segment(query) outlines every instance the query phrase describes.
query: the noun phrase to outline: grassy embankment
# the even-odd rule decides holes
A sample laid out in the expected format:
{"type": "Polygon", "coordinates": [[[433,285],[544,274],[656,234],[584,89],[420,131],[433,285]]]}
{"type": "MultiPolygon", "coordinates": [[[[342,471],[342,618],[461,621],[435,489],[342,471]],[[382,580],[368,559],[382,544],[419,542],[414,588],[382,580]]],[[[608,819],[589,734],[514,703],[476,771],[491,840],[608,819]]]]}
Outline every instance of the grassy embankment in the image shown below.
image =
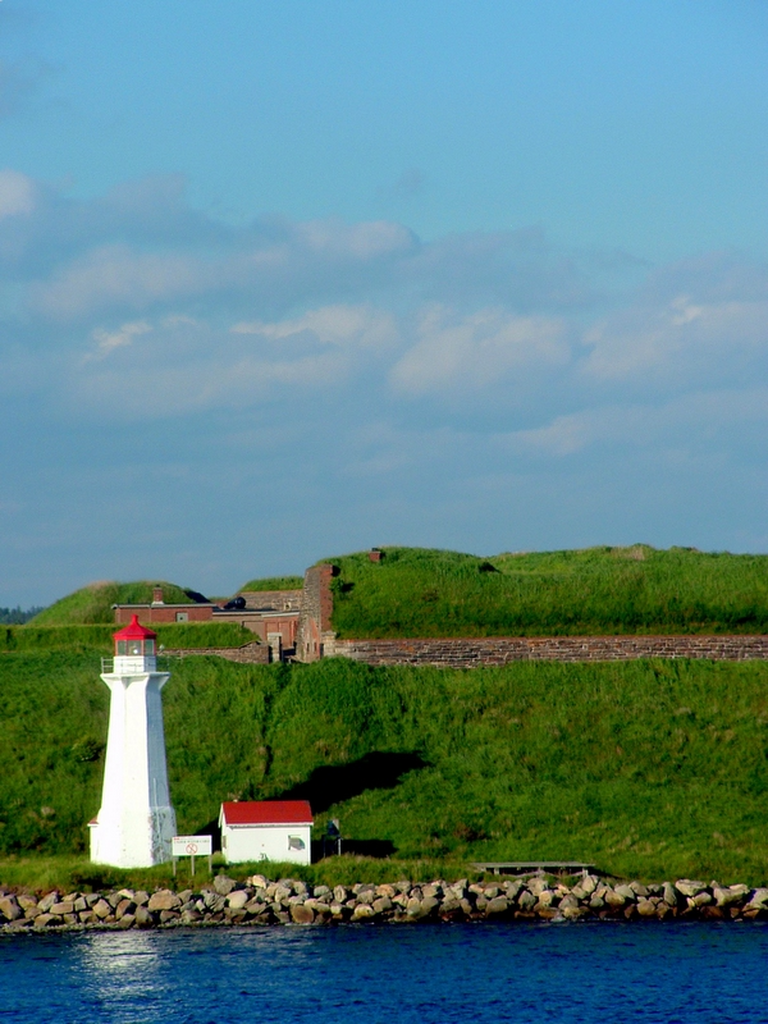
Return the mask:
{"type": "MultiPolygon", "coordinates": [[[[114,623],[113,604],[146,604],[151,602],[154,582],[144,581],[121,583],[110,581],[100,581],[88,585],[68,595],[42,611],[30,621],[36,626],[50,626],[108,624],[114,623]]],[[[193,592],[167,582],[157,582],[163,589],[164,602],[168,603],[189,604],[195,603],[193,592]]]]}
{"type": "MultiPolygon", "coordinates": [[[[378,669],[336,659],[309,666],[242,666],[212,656],[177,661],[164,696],[169,773],[180,831],[196,832],[216,816],[221,799],[311,794],[319,836],[329,816],[340,818],[345,837],[391,843],[391,860],[332,859],[295,874],[334,881],[463,874],[472,859],[581,859],[615,874],[658,880],[686,875],[755,884],[768,882],[768,666],[761,663],[648,662],[596,665],[531,663],[469,672],[406,668],[378,669]]],[[[158,884],[169,871],[97,874],[86,859],[86,823],[98,808],[107,720],[107,691],[98,678],[98,649],[3,653],[0,705],[5,737],[0,751],[0,882],[70,886],[133,880],[135,884],[158,884]]]]}
{"type": "Polygon", "coordinates": [[[246,583],[240,588],[238,592],[256,591],[272,591],[301,589],[303,586],[303,576],[287,575],[285,576],[258,578],[254,579],[246,583]]]}
{"type": "Polygon", "coordinates": [[[638,544],[629,548],[600,547],[579,551],[505,554],[485,559],[459,553],[425,549],[385,548],[382,562],[371,563],[366,552],[327,559],[341,568],[335,580],[333,625],[341,637],[366,638],[397,637],[689,633],[768,633],[768,556],[703,553],[689,549],[658,550],[638,544]]]}

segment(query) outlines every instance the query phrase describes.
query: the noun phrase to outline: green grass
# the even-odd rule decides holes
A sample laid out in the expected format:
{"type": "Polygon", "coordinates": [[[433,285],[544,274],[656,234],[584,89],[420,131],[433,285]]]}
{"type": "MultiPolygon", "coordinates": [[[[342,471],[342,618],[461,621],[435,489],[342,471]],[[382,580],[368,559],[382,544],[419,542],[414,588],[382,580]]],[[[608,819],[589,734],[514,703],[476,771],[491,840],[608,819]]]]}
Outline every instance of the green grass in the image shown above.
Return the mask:
{"type": "MultiPolygon", "coordinates": [[[[113,623],[109,626],[101,625],[40,626],[34,625],[0,627],[0,652],[87,649],[98,649],[102,655],[107,656],[113,652],[113,635],[120,627],[113,623]]],[[[159,624],[153,627],[158,637],[158,644],[169,649],[180,649],[236,647],[253,641],[258,638],[250,631],[236,623],[204,622],[159,624]]]]}
{"type": "MultiPolygon", "coordinates": [[[[55,889],[62,893],[79,892],[100,892],[126,887],[152,892],[155,888],[198,888],[210,881],[206,857],[197,858],[193,876],[189,858],[179,859],[175,878],[170,863],[146,869],[121,869],[92,864],[85,856],[31,854],[0,857],[0,876],[3,886],[20,891],[46,893],[55,889]]],[[[313,885],[325,884],[333,887],[339,884],[350,886],[361,881],[377,884],[403,879],[424,882],[440,878],[455,879],[463,876],[475,879],[484,878],[483,873],[460,861],[452,862],[441,859],[425,860],[385,860],[345,855],[330,858],[311,865],[301,865],[263,861],[230,865],[225,864],[220,854],[213,856],[213,874],[223,873],[241,882],[255,874],[264,874],[268,879],[289,878],[302,880],[313,885]]]]}
{"type": "Polygon", "coordinates": [[[362,638],[403,637],[687,633],[768,633],[768,556],[702,552],[676,547],[663,552],[640,544],[630,548],[594,548],[581,551],[499,555],[488,559],[447,551],[410,548],[386,548],[382,562],[371,563],[366,552],[327,559],[341,570],[333,581],[334,600],[333,627],[341,637],[362,638]]]}
{"type": "Polygon", "coordinates": [[[157,585],[162,587],[165,603],[195,604],[187,591],[174,584],[160,581],[142,581],[123,583],[100,581],[84,587],[65,597],[43,610],[30,621],[36,626],[60,626],[72,624],[108,624],[114,622],[113,604],[144,604],[151,603],[153,588],[157,585]]]}
{"type": "Polygon", "coordinates": [[[239,589],[237,593],[251,591],[272,591],[301,589],[303,586],[303,576],[287,575],[283,576],[260,578],[254,579],[246,583],[239,589]]]}
{"type": "MultiPolygon", "coordinates": [[[[170,782],[180,832],[197,832],[216,817],[223,799],[276,797],[309,779],[318,767],[348,765],[353,784],[358,760],[373,752],[418,753],[425,766],[406,773],[397,785],[347,792],[316,816],[316,836],[321,834],[329,817],[338,817],[347,838],[389,840],[395,848],[394,860],[370,863],[346,858],[321,870],[349,871],[348,880],[391,879],[405,874],[456,875],[472,860],[582,859],[616,875],[655,879],[691,876],[764,885],[768,880],[768,670],[765,663],[640,662],[594,665],[531,663],[465,672],[404,667],[377,669],[336,658],[306,666],[247,666],[207,656],[176,661],[163,697],[170,782]]],[[[100,682],[93,650],[16,652],[0,655],[0,716],[5,726],[0,761],[0,866],[85,856],[88,821],[98,809],[107,721],[107,688],[100,682]]]]}

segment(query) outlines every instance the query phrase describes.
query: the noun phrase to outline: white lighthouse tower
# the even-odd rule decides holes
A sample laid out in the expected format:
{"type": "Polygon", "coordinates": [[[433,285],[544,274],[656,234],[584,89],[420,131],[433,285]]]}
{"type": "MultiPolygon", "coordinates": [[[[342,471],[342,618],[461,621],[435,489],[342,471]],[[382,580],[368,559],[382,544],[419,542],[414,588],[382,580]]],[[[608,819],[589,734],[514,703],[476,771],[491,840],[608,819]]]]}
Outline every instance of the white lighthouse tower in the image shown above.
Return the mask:
{"type": "Polygon", "coordinates": [[[171,674],[157,671],[155,647],[156,633],[142,626],[134,614],[131,623],[114,634],[114,659],[104,662],[101,677],[111,691],[110,714],[101,807],[95,820],[91,822],[91,861],[121,867],[144,867],[171,860],[171,838],[176,834],[175,813],[170,803],[165,750],[161,691],[171,674]]]}

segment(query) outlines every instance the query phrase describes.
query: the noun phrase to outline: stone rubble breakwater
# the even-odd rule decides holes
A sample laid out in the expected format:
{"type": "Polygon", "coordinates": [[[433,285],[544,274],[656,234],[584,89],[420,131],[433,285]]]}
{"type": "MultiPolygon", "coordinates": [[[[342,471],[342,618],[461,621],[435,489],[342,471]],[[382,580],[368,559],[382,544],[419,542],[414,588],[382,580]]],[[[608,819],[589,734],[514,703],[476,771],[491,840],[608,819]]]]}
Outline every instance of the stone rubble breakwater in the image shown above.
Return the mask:
{"type": "Polygon", "coordinates": [[[571,886],[539,876],[478,882],[462,879],[452,883],[441,880],[419,885],[407,882],[328,887],[285,878],[273,882],[257,874],[240,883],[220,874],[200,889],[142,891],[125,888],[104,893],[49,893],[40,897],[0,890],[0,934],[56,930],[115,929],[220,925],[329,924],[333,923],[510,920],[537,921],[593,919],[650,920],[746,920],[768,918],[768,888],[752,888],[742,884],[728,886],[685,879],[648,885],[637,882],[610,882],[589,874],[571,886]]]}

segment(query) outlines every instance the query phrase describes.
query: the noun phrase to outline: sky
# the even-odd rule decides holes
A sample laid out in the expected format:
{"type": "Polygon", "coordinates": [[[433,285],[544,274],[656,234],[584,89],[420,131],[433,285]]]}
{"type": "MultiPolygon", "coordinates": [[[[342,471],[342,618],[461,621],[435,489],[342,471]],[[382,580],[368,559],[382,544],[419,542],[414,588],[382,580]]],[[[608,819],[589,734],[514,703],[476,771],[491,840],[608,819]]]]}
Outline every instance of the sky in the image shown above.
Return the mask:
{"type": "Polygon", "coordinates": [[[245,0],[94,3],[0,0],[0,606],[46,604],[94,580],[164,579],[221,597],[257,576],[300,572],[320,558],[392,543],[447,548],[480,554],[639,543],[742,552],[768,551],[768,0],[245,0]]]}

